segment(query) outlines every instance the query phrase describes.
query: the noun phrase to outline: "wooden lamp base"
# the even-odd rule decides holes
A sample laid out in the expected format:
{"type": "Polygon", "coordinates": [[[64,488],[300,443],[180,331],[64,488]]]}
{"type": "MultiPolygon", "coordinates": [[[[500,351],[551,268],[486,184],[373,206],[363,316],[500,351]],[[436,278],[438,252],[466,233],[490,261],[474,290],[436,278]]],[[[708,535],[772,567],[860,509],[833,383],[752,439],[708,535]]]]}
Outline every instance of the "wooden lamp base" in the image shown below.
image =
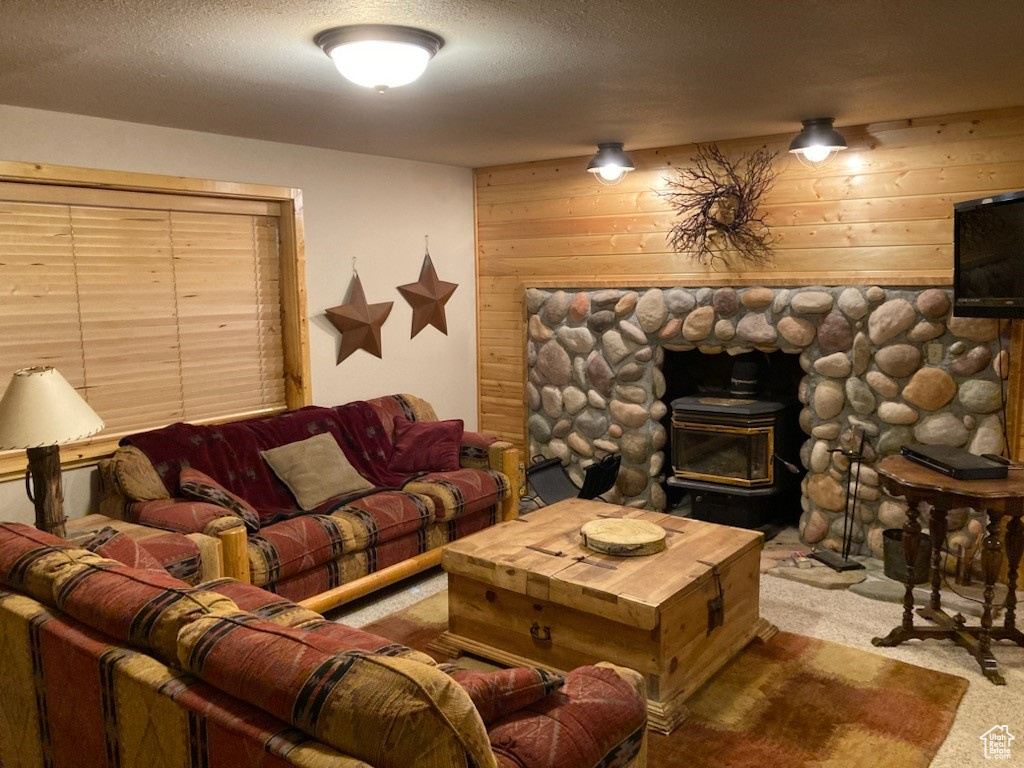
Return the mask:
{"type": "Polygon", "coordinates": [[[65,538],[65,518],[62,507],[61,465],[58,445],[27,449],[28,467],[26,474],[26,491],[35,508],[36,528],[62,538],[65,538]]]}

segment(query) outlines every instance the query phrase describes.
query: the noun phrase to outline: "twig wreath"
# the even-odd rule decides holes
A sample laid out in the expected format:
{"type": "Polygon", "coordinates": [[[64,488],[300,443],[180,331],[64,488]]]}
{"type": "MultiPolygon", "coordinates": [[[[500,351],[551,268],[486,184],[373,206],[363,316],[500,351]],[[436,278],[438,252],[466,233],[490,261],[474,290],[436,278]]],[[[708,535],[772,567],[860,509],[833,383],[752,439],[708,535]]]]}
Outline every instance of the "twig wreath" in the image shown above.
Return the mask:
{"type": "Polygon", "coordinates": [[[675,178],[666,178],[667,190],[661,193],[677,211],[678,219],[666,237],[675,252],[685,253],[700,264],[713,265],[716,260],[725,261],[726,254],[733,252],[746,262],[759,265],[770,262],[774,246],[780,238],[771,233],[763,215],[758,215],[760,199],[773,183],[777,174],[772,167],[772,162],[778,153],[761,148],[732,160],[726,157],[716,145],[698,148],[696,157],[692,158],[693,167],[675,169],[675,178]]]}

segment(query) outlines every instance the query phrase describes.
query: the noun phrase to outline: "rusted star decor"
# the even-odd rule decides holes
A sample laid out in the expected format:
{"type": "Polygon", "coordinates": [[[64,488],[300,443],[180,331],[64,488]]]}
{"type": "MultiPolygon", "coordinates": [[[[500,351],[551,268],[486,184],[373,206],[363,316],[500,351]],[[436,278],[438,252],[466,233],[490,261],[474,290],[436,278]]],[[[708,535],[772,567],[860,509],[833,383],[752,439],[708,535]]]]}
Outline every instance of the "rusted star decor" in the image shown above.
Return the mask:
{"type": "Polygon", "coordinates": [[[413,309],[411,336],[413,338],[428,325],[432,325],[447,336],[445,305],[459,285],[439,280],[428,251],[424,258],[418,282],[399,286],[398,289],[413,309]]]}
{"type": "Polygon", "coordinates": [[[359,274],[355,273],[351,287],[349,299],[347,303],[325,310],[326,317],[342,335],[337,361],[338,365],[354,352],[362,349],[382,359],[381,328],[392,310],[393,302],[367,303],[359,274]]]}

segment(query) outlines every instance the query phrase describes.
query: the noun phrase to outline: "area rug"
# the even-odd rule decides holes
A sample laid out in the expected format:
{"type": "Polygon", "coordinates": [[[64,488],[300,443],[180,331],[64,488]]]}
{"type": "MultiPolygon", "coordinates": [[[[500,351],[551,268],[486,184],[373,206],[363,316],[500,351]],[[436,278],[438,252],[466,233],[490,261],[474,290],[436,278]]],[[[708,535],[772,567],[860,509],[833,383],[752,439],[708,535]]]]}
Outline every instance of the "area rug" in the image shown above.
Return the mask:
{"type": "MultiPolygon", "coordinates": [[[[691,716],[670,736],[650,735],[649,768],[798,768],[876,768],[923,768],[929,764],[948,733],[968,683],[964,678],[926,669],[842,645],[780,631],[768,644],[752,643],[686,702],[691,716]]],[[[363,628],[422,651],[447,627],[447,592],[442,592],[363,628]]]]}

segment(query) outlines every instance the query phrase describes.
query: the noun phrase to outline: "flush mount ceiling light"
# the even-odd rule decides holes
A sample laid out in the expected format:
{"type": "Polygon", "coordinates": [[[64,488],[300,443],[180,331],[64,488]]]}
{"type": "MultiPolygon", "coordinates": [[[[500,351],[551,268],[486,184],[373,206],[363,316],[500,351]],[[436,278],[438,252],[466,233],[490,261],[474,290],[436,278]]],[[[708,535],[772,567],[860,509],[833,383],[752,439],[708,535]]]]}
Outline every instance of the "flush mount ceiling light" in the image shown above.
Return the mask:
{"type": "Polygon", "coordinates": [[[634,167],[632,160],[623,150],[623,144],[618,142],[598,143],[598,151],[588,165],[587,171],[594,174],[599,181],[606,185],[614,185],[623,179],[634,167]]]}
{"type": "Polygon", "coordinates": [[[424,72],[430,60],[444,44],[442,37],[427,31],[403,26],[367,24],[334,28],[317,34],[315,42],[334,62],[340,73],[351,82],[364,87],[373,88],[382,93],[389,89],[413,82],[424,72]]]}
{"type": "Polygon", "coordinates": [[[847,143],[845,139],[833,126],[835,118],[816,118],[802,121],[802,130],[792,141],[788,151],[796,155],[799,161],[807,167],[820,168],[826,165],[838,152],[847,148],[847,143]]]}

